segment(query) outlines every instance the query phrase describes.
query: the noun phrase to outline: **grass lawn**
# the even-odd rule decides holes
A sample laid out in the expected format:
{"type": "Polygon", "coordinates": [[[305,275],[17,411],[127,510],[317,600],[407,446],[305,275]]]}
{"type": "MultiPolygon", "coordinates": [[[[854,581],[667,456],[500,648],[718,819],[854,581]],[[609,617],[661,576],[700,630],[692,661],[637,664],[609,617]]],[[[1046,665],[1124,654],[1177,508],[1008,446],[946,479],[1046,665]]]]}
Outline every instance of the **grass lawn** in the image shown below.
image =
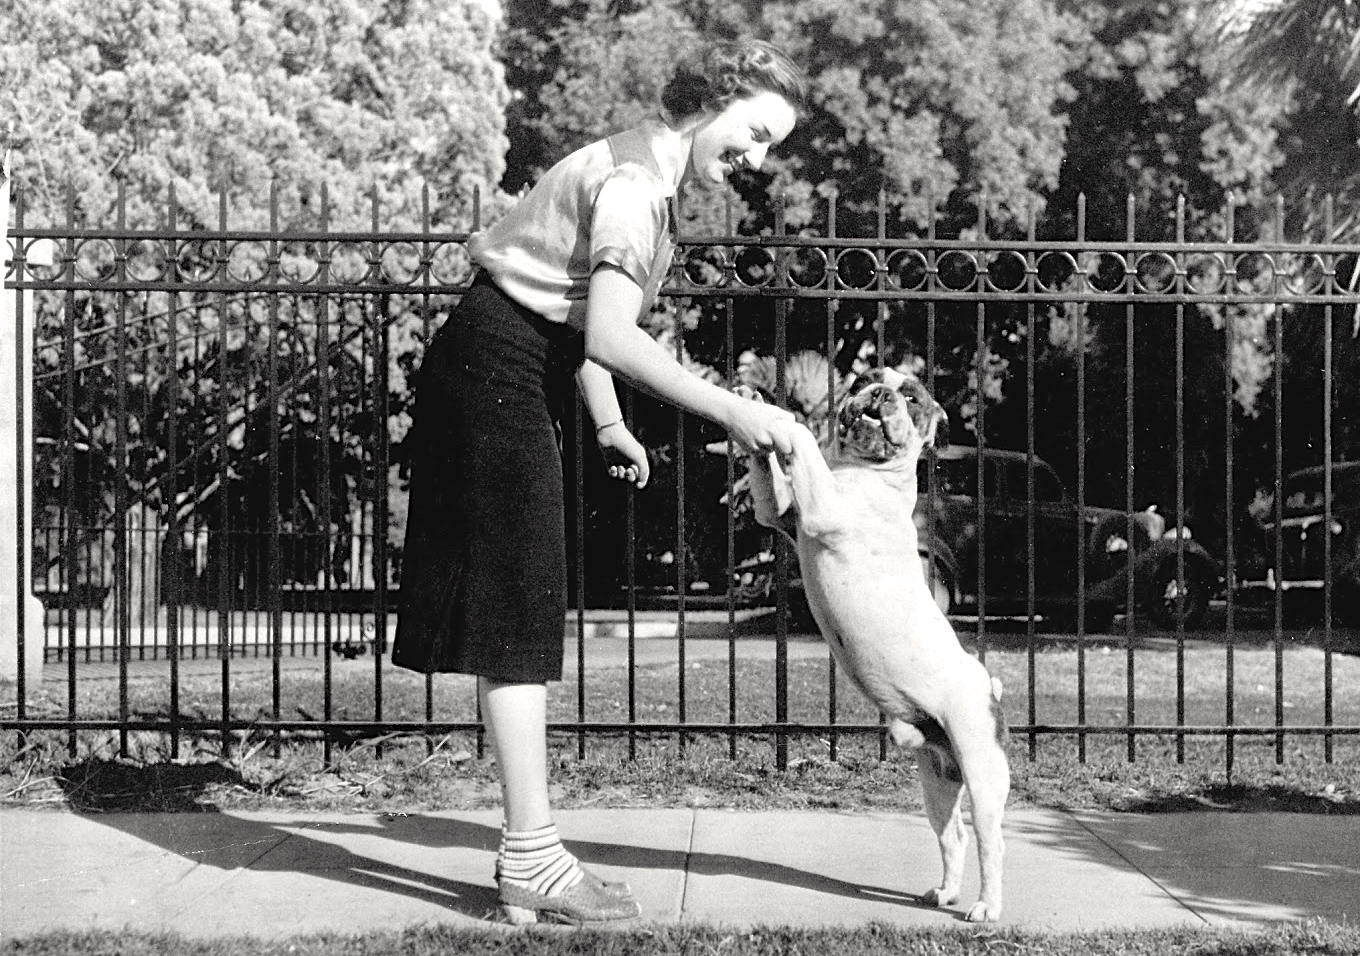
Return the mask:
{"type": "MultiPolygon", "coordinates": [[[[332,764],[326,768],[318,734],[238,733],[228,754],[217,734],[183,735],[176,760],[163,734],[129,734],[127,755],[119,755],[117,733],[81,733],[74,758],[60,731],[0,738],[0,799],[12,803],[97,809],[180,809],[296,805],[314,809],[407,809],[496,806],[499,800],[492,763],[480,757],[475,733],[436,738],[384,737],[333,739],[332,764]]],[[[727,806],[745,808],[917,809],[913,759],[884,746],[880,734],[820,731],[789,735],[786,770],[777,769],[775,742],[769,734],[626,732],[552,735],[554,799],[559,806],[727,806]]],[[[1211,737],[1139,736],[1130,763],[1128,734],[1040,734],[1011,736],[1015,805],[1135,810],[1190,806],[1360,812],[1360,738],[1336,738],[1330,761],[1318,736],[1288,735],[1278,763],[1274,735],[1238,737],[1229,776],[1225,741],[1211,737]]],[[[1136,725],[1165,726],[1178,723],[1178,684],[1184,686],[1182,723],[1191,726],[1224,723],[1231,685],[1235,720],[1242,726],[1272,727],[1278,706],[1287,727],[1324,722],[1325,655],[1314,647],[1290,645],[1281,650],[1279,702],[1274,648],[1240,647],[1233,653],[1231,684],[1225,649],[1197,644],[1179,656],[1164,645],[1139,647],[1131,660],[1123,647],[1093,645],[1080,654],[1067,643],[1036,649],[1032,693],[1026,650],[992,647],[985,660],[1006,687],[1006,710],[1012,726],[1027,725],[1032,705],[1037,724],[1126,725],[1129,682],[1133,682],[1136,725]]],[[[694,642],[681,669],[672,642],[648,645],[631,677],[625,659],[586,670],[550,687],[551,721],[626,721],[630,708],[639,723],[767,723],[775,720],[775,667],[769,642],[739,643],[731,660],[724,642],[694,642]]],[[[840,676],[833,682],[825,648],[817,641],[794,641],[789,646],[786,713],[793,724],[877,725],[876,712],[840,676]]],[[[423,676],[383,666],[382,717],[414,720],[473,721],[476,716],[472,678],[436,675],[428,701],[423,676]]],[[[318,658],[286,658],[278,686],[280,717],[293,720],[323,714],[324,690],[318,658]]],[[[374,717],[374,662],[333,661],[332,714],[358,721],[374,717]]],[[[232,661],[230,688],[231,714],[245,719],[274,713],[269,660],[232,661]]],[[[221,716],[221,667],[215,660],[182,665],[179,711],[186,716],[213,719],[221,716]]],[[[166,661],[130,666],[126,707],[133,716],[168,715],[170,686],[166,661]]],[[[116,716],[121,705],[116,671],[109,665],[81,665],[74,711],[82,718],[116,716]]],[[[63,665],[50,665],[42,696],[28,712],[63,716],[69,711],[63,665]]],[[[1330,660],[1334,688],[1360,686],[1360,658],[1336,653],[1330,660]]],[[[1360,725],[1360,697],[1337,692],[1331,720],[1338,725],[1360,725]]]]}
{"type": "Polygon", "coordinates": [[[1206,956],[1285,956],[1291,954],[1338,956],[1360,952],[1360,929],[1316,921],[1255,932],[1193,930],[1115,931],[1075,934],[1043,934],[991,928],[979,930],[904,929],[876,924],[855,929],[812,930],[768,928],[736,933],[706,926],[682,925],[624,931],[538,930],[514,933],[434,927],[351,936],[301,936],[269,943],[251,939],[188,940],[177,936],[128,932],[56,933],[0,943],[0,954],[19,956],[443,956],[454,953],[463,956],[569,956],[574,953],[601,956],[708,956],[985,956],[1164,956],[1173,952],[1206,956]]]}

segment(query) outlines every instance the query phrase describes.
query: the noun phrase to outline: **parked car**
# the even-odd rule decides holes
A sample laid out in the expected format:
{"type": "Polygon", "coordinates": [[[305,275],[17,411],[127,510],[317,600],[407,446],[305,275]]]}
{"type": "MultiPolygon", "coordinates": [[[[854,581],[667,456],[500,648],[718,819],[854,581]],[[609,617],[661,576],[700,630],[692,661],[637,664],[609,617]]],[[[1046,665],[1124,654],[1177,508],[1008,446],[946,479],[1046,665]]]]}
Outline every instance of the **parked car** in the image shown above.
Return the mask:
{"type": "MultiPolygon", "coordinates": [[[[1184,527],[1167,530],[1165,519],[1152,508],[1131,515],[1121,510],[1084,505],[1080,510],[1051,466],[1036,456],[1033,460],[1033,568],[1035,609],[1069,627],[1076,619],[1079,566],[1085,569],[1085,628],[1091,631],[1107,630],[1115,613],[1127,604],[1129,564],[1132,560],[1136,611],[1161,628],[1175,628],[1180,616],[1191,629],[1201,622],[1220,581],[1216,563],[1184,527]]],[[[980,603],[988,616],[1027,614],[1030,562],[1028,458],[1025,453],[984,448],[982,514],[978,504],[978,448],[950,444],[922,458],[916,517],[923,555],[934,569],[936,598],[946,612],[976,610],[980,603]]]]}
{"type": "Polygon", "coordinates": [[[1329,574],[1333,585],[1332,604],[1334,619],[1343,625],[1360,626],[1360,462],[1341,462],[1331,465],[1332,495],[1330,514],[1325,497],[1325,465],[1294,471],[1283,480],[1279,533],[1283,561],[1279,568],[1274,567],[1276,526],[1273,506],[1258,519],[1261,532],[1260,550],[1266,557],[1263,576],[1250,576],[1238,586],[1246,591],[1280,591],[1320,608],[1329,574]],[[1330,567],[1327,540],[1330,536],[1330,567]]]}

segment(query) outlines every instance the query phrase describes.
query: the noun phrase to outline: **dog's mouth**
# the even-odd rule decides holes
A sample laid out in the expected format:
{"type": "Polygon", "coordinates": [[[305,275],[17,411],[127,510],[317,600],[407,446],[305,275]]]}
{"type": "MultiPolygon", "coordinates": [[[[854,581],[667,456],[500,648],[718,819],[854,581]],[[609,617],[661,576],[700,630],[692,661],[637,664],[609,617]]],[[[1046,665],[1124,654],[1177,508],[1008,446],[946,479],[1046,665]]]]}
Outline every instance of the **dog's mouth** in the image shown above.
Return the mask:
{"type": "Polygon", "coordinates": [[[844,445],[862,457],[880,461],[888,461],[907,451],[912,441],[919,436],[905,401],[895,389],[880,383],[870,385],[847,402],[840,415],[839,428],[844,445]]]}
{"type": "Polygon", "coordinates": [[[899,375],[892,381],[890,372],[870,371],[864,378],[859,389],[843,403],[837,421],[841,447],[863,460],[885,462],[918,454],[924,445],[933,442],[945,417],[944,411],[920,383],[899,375]]]}

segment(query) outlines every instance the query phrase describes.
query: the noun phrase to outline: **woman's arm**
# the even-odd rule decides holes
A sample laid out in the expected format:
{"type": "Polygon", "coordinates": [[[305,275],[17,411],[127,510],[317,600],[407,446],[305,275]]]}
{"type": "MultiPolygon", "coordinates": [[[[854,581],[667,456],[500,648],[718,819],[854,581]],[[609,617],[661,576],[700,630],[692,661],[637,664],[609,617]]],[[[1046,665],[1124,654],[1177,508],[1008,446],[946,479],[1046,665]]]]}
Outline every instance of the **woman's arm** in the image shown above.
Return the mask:
{"type": "Polygon", "coordinates": [[[792,452],[792,433],[798,427],[791,412],[771,405],[747,401],[685,370],[674,357],[637,325],[636,319],[642,304],[642,290],[626,272],[612,265],[602,265],[593,272],[589,287],[585,334],[586,357],[640,389],[724,427],[738,444],[750,450],[786,454],[792,452]]]}
{"type": "Polygon", "coordinates": [[[611,477],[626,480],[640,489],[646,486],[649,479],[650,465],[645,450],[624,423],[613,379],[607,369],[587,359],[577,371],[576,378],[583,401],[595,425],[595,435],[611,477]]]}
{"type": "Polygon", "coordinates": [[[623,415],[618,401],[613,379],[608,370],[587,359],[578,370],[576,376],[579,389],[584,403],[595,425],[597,430],[623,420],[623,415]]]}

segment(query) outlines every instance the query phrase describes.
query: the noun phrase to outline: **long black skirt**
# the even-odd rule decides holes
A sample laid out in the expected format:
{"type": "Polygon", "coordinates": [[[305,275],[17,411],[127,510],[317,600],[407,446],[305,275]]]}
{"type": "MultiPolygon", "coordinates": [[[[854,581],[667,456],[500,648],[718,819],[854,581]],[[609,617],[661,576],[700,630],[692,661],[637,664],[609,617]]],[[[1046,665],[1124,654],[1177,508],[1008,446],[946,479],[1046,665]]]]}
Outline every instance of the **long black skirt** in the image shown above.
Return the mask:
{"type": "Polygon", "coordinates": [[[545,319],[511,301],[482,273],[449,319],[434,335],[417,376],[411,440],[414,445],[397,630],[391,662],[421,672],[459,672],[510,683],[539,683],[561,679],[567,577],[560,423],[561,406],[584,355],[582,333],[545,319]]]}

